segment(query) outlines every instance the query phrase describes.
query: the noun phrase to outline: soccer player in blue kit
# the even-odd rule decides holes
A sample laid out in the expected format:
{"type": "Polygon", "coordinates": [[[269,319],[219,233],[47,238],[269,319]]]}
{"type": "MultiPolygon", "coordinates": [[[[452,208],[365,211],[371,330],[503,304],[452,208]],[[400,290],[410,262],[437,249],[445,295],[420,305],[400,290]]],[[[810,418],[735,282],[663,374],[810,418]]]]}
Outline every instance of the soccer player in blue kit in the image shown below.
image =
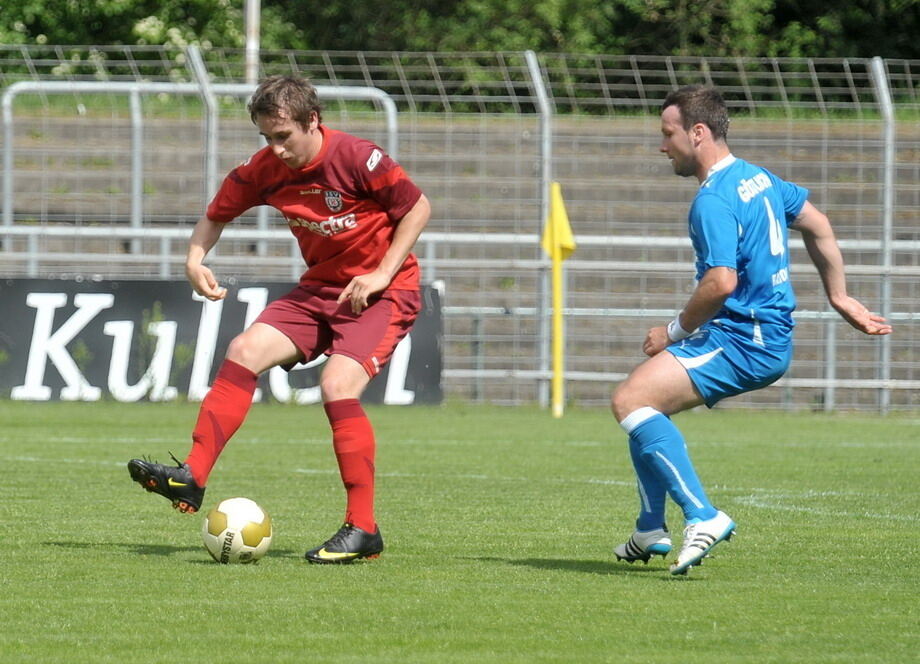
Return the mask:
{"type": "Polygon", "coordinates": [[[843,259],[828,218],[807,200],[809,191],[732,155],[726,142],[729,120],[726,106],[717,89],[693,85],[671,92],[661,106],[661,151],[670,158],[676,175],[697,178],[701,184],[689,211],[689,231],[696,258],[696,287],[683,309],[670,324],[649,329],[642,350],[650,357],[633,370],[612,394],[612,411],[627,436],[641,504],[634,534],[613,551],[619,560],[647,562],[652,555],[666,556],[673,549],[665,521],[665,498],[669,495],[683,511],[685,526],[682,547],[669,570],[679,576],[700,563],[715,545],[733,535],[736,522],[711,504],[692,465],[683,437],[669,416],[702,404],[711,407],[724,398],[765,387],[780,378],[788,368],[792,353],[794,295],[789,274],[788,228],[799,231],[822,280],[830,304],[853,327],[869,335],[889,335],[892,327],[847,293],[843,259]]]}

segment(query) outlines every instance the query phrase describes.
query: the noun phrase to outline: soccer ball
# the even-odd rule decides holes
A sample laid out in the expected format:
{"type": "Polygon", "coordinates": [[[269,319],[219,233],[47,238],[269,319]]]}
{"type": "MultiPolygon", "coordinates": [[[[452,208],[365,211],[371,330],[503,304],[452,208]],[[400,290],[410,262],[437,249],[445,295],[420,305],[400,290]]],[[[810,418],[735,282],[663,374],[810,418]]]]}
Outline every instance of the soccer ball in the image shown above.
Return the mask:
{"type": "Polygon", "coordinates": [[[265,555],[271,544],[273,534],[272,521],[269,515],[256,503],[248,498],[237,497],[224,500],[208,512],[202,526],[202,537],[205,547],[215,561],[225,564],[232,563],[254,563],[265,555]]]}

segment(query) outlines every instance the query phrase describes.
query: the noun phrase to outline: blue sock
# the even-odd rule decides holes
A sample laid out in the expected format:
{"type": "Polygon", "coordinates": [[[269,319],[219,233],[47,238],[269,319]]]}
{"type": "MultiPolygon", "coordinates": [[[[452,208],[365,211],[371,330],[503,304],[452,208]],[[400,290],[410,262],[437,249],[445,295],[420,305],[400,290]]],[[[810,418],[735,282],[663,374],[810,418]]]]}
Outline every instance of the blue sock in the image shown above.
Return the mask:
{"type": "Polygon", "coordinates": [[[659,479],[656,473],[641,459],[639,442],[630,434],[629,439],[629,447],[633,465],[637,478],[637,487],[640,499],[640,509],[636,524],[638,530],[647,531],[665,527],[665,502],[667,494],[666,486],[659,479]]]}
{"type": "MultiPolygon", "coordinates": [[[[717,511],[709,502],[689,457],[683,436],[669,418],[654,409],[641,409],[642,415],[633,419],[629,433],[636,441],[640,458],[667,488],[667,492],[681,508],[688,523],[711,519],[716,515],[717,511]]],[[[624,426],[633,414],[623,420],[624,426]]]]}

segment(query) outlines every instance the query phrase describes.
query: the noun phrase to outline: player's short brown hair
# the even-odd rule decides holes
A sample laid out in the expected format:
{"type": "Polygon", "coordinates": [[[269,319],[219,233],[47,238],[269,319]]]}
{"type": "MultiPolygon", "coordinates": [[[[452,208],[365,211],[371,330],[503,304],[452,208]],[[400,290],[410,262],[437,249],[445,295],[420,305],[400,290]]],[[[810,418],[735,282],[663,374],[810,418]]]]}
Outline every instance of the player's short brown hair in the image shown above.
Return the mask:
{"type": "Polygon", "coordinates": [[[685,130],[689,130],[695,124],[702,123],[710,129],[715,140],[726,140],[730,122],[726,105],[724,100],[720,93],[713,87],[698,85],[691,85],[670,92],[665,99],[661,107],[662,112],[670,106],[677,106],[682,118],[682,125],[685,130]]]}
{"type": "Polygon", "coordinates": [[[306,127],[310,122],[312,113],[316,112],[318,120],[322,121],[321,113],[322,109],[315,87],[306,79],[295,76],[277,76],[266,77],[259,85],[249,101],[248,108],[251,119],[255,123],[259,115],[278,117],[284,115],[306,127]]]}

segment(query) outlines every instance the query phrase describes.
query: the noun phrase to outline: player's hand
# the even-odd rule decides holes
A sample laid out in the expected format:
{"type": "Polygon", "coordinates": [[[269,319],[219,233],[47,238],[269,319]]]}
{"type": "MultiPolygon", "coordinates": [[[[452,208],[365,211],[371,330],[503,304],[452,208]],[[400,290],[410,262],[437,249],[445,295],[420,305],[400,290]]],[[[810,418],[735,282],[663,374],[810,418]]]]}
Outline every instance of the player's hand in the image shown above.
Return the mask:
{"type": "Polygon", "coordinates": [[[186,266],[186,275],[188,280],[195,292],[209,300],[215,301],[224,299],[228,291],[219,285],[212,271],[207,267],[198,263],[198,265],[186,266]]]}
{"type": "Polygon", "coordinates": [[[390,284],[390,278],[378,271],[354,277],[342,292],[337,299],[338,304],[349,301],[353,314],[360,314],[363,309],[367,307],[369,298],[385,289],[390,284]]]}
{"type": "Polygon", "coordinates": [[[871,312],[859,301],[848,296],[841,300],[831,303],[838,312],[850,325],[866,334],[873,335],[886,335],[892,332],[892,326],[886,322],[885,318],[871,312]]]}
{"type": "Polygon", "coordinates": [[[666,326],[652,327],[647,333],[643,346],[643,352],[651,358],[665,349],[671,342],[668,336],[666,326]]]}

